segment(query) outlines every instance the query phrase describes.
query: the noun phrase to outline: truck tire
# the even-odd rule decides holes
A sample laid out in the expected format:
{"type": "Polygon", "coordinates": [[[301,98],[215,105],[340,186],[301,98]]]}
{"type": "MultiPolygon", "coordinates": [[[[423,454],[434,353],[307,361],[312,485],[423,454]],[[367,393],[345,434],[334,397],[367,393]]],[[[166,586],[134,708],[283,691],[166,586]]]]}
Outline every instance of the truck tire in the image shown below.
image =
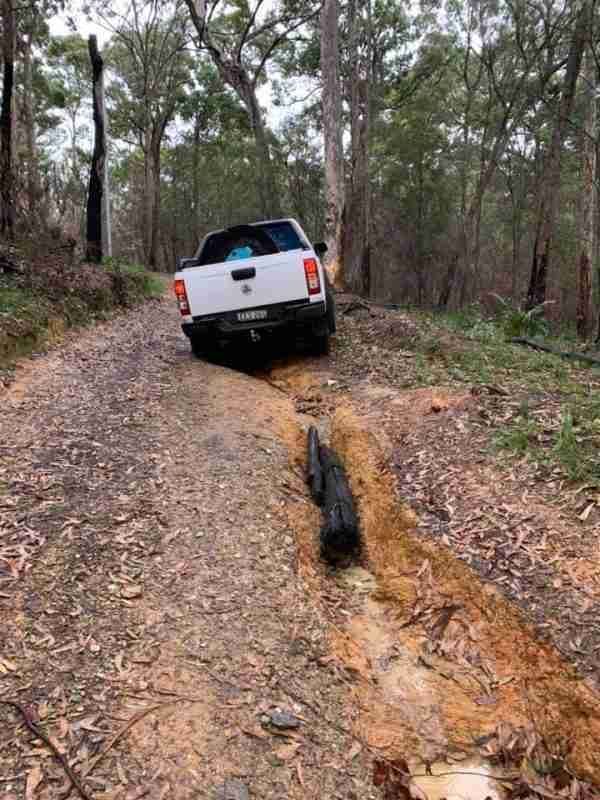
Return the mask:
{"type": "Polygon", "coordinates": [[[216,356],[216,347],[215,343],[205,337],[193,336],[189,338],[192,352],[195,357],[208,361],[212,361],[216,356]]]}
{"type": "Polygon", "coordinates": [[[189,341],[190,341],[191,350],[194,356],[198,358],[202,358],[204,354],[204,344],[200,338],[195,336],[191,336],[189,341]]]}
{"type": "Polygon", "coordinates": [[[312,353],[317,356],[329,355],[330,349],[330,336],[329,331],[323,332],[319,331],[314,333],[312,337],[311,348],[312,353]]]}
{"type": "Polygon", "coordinates": [[[327,323],[328,329],[330,334],[335,334],[336,330],[336,320],[335,303],[332,292],[328,286],[326,293],[326,313],[327,323]]]}

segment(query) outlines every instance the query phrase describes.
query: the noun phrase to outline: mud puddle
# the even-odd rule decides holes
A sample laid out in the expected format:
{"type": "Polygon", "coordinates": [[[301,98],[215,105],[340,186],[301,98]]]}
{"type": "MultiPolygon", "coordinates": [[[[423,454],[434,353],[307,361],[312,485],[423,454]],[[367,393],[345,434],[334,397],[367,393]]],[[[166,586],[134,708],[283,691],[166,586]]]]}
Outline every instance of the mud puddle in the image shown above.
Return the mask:
{"type": "Polygon", "coordinates": [[[493,770],[479,759],[468,759],[459,766],[441,762],[430,765],[409,762],[411,773],[416,776],[413,782],[423,794],[430,800],[486,800],[500,800],[507,796],[501,781],[495,778],[502,778],[502,773],[493,770]],[[424,774],[427,766],[432,774],[424,774]]]}
{"type": "Polygon", "coordinates": [[[338,646],[343,654],[346,648],[345,661],[358,671],[389,710],[386,741],[386,722],[374,718],[361,730],[366,741],[372,748],[393,750],[395,755],[404,750],[414,785],[430,800],[484,800],[497,800],[506,796],[500,780],[508,774],[494,767],[482,758],[454,748],[446,731],[447,721],[443,713],[444,697],[448,689],[439,682],[404,637],[398,635],[386,604],[376,600],[377,581],[374,575],[359,565],[339,571],[335,581],[363,600],[361,611],[352,617],[338,646]],[[395,714],[404,727],[403,738],[408,730],[415,739],[411,744],[396,735],[389,723],[395,714]],[[405,748],[417,748],[420,758],[410,757],[405,748]],[[364,658],[351,657],[355,647],[364,658]]]}

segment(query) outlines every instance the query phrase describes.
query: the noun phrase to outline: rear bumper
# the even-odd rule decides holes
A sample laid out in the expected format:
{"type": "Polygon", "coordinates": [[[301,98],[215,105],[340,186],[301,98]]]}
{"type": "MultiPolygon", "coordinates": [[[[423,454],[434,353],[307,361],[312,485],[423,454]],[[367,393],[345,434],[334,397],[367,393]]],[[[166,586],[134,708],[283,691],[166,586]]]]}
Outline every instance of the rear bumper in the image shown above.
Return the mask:
{"type": "Polygon", "coordinates": [[[305,300],[299,300],[286,303],[258,307],[251,309],[240,309],[240,311],[267,311],[267,319],[241,322],[237,319],[238,310],[231,311],[218,314],[194,317],[192,322],[182,323],[182,330],[188,338],[198,335],[207,335],[219,336],[227,338],[253,330],[266,330],[284,327],[312,327],[326,319],[326,306],[324,301],[310,303],[305,300]]]}

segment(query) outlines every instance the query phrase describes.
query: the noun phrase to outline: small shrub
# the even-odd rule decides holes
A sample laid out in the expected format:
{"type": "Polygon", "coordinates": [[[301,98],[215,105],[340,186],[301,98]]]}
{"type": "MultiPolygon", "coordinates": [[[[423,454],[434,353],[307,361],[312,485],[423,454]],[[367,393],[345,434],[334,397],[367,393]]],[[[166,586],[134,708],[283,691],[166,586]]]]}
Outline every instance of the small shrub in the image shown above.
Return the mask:
{"type": "Polygon", "coordinates": [[[428,356],[434,356],[441,355],[445,349],[438,335],[424,337],[421,341],[419,349],[420,349],[422,353],[428,356]]]}
{"type": "Polygon", "coordinates": [[[500,319],[502,328],[505,335],[510,338],[526,336],[534,337],[539,336],[543,337],[549,335],[549,329],[548,324],[543,315],[546,303],[541,304],[530,310],[526,310],[512,306],[508,300],[497,295],[494,295],[501,305],[500,319]]]}
{"type": "Polygon", "coordinates": [[[127,263],[113,258],[103,260],[103,264],[112,281],[112,289],[117,305],[128,306],[146,297],[159,297],[163,292],[163,285],[160,278],[140,265],[127,263]]]}
{"type": "Polygon", "coordinates": [[[484,342],[495,342],[499,337],[500,332],[495,322],[488,320],[478,319],[466,333],[467,337],[474,340],[484,342]]]}
{"type": "Polygon", "coordinates": [[[582,440],[584,432],[583,428],[588,428],[588,425],[582,425],[581,431],[571,410],[567,409],[563,413],[561,425],[558,431],[555,443],[552,449],[552,456],[560,465],[571,480],[578,481],[598,477],[600,470],[595,454],[595,449],[588,441],[587,445],[582,440]]]}
{"type": "Polygon", "coordinates": [[[482,320],[482,316],[480,307],[476,305],[470,305],[461,309],[447,313],[446,316],[447,321],[451,328],[460,331],[469,331],[475,325],[482,320]]]}
{"type": "Polygon", "coordinates": [[[516,454],[523,456],[536,449],[537,443],[538,429],[535,423],[528,418],[524,418],[507,428],[498,432],[495,438],[495,442],[496,446],[502,449],[506,449],[516,454]]]}

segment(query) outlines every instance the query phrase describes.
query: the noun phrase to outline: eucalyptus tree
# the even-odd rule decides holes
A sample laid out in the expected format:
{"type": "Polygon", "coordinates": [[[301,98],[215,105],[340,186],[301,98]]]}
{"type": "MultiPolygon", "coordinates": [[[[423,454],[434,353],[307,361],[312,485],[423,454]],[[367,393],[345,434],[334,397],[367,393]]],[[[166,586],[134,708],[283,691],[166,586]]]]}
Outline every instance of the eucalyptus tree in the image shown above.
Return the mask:
{"type": "Polygon", "coordinates": [[[18,111],[16,115],[21,124],[20,128],[24,140],[23,153],[21,159],[21,172],[25,173],[24,181],[26,186],[27,208],[30,224],[41,222],[38,215],[38,203],[41,197],[40,175],[38,157],[36,112],[35,108],[34,77],[36,66],[34,59],[34,47],[47,43],[48,37],[47,15],[50,10],[55,10],[56,6],[47,2],[40,2],[39,4],[23,5],[19,16],[16,41],[18,57],[21,63],[21,75],[17,75],[18,83],[18,111]]]}
{"type": "Polygon", "coordinates": [[[248,151],[252,150],[252,144],[247,140],[251,132],[247,115],[238,98],[223,81],[211,60],[204,57],[192,61],[188,88],[178,111],[185,130],[182,138],[185,152],[190,156],[186,175],[181,176],[183,183],[190,192],[189,203],[193,213],[190,228],[190,249],[194,249],[206,215],[211,213],[208,207],[209,201],[204,190],[205,160],[203,156],[203,149],[214,141],[215,137],[223,136],[228,129],[234,129],[246,144],[248,151]]]}
{"type": "Polygon", "coordinates": [[[269,5],[263,0],[255,0],[252,8],[246,0],[214,0],[209,4],[204,0],[185,0],[196,35],[198,47],[207,51],[216,66],[223,81],[235,91],[247,111],[254,136],[256,149],[256,175],[263,215],[270,217],[280,216],[281,212],[280,195],[272,153],[271,137],[258,99],[258,89],[266,77],[267,66],[277,50],[296,32],[318,15],[320,8],[313,0],[279,0],[269,5]]]}
{"type": "Polygon", "coordinates": [[[344,193],[342,99],[340,76],[339,18],[340,14],[339,0],[324,0],[321,13],[320,53],[322,78],[322,108],[324,151],[324,168],[327,203],[325,221],[328,256],[327,260],[329,273],[335,283],[343,282],[343,266],[341,261],[343,245],[344,193]]]}
{"type": "Polygon", "coordinates": [[[388,109],[374,132],[372,146],[373,215],[372,238],[376,255],[371,273],[373,295],[380,297],[389,296],[423,305],[432,305],[440,288],[441,266],[445,264],[449,245],[455,237],[455,221],[460,203],[461,180],[453,133],[453,115],[447,101],[453,87],[454,77],[448,70],[440,69],[441,51],[436,54],[424,52],[407,77],[387,99],[388,109]],[[429,76],[424,82],[415,80],[418,74],[429,76]]]}
{"type": "MultiPolygon", "coordinates": [[[[57,185],[54,192],[54,201],[61,224],[69,230],[70,235],[78,237],[83,225],[89,155],[87,122],[91,105],[91,85],[88,46],[86,40],[76,32],[58,37],[51,37],[44,53],[41,93],[45,95],[45,105],[56,110],[66,117],[68,128],[68,147],[61,143],[59,148],[63,159],[53,165],[57,185]]],[[[36,97],[38,104],[41,98],[37,93],[36,97]]]]}
{"type": "Polygon", "coordinates": [[[548,82],[562,64],[552,54],[558,49],[561,41],[560,11],[553,2],[524,2],[520,0],[468,0],[465,4],[454,4],[455,14],[450,28],[458,54],[456,74],[459,90],[457,107],[461,133],[461,199],[458,246],[452,253],[439,299],[439,305],[445,308],[454,292],[459,305],[478,293],[481,217],[484,199],[507,149],[525,117],[540,101],[548,82]]]}
{"type": "Polygon", "coordinates": [[[589,29],[592,23],[595,0],[577,0],[568,16],[568,28],[571,32],[570,41],[560,92],[560,99],[553,126],[552,135],[546,155],[539,189],[531,271],[527,299],[527,308],[531,309],[545,302],[547,281],[554,237],[561,181],[561,159],[564,140],[570,124],[570,116],[573,108],[578,80],[589,29]]]}
{"type": "Polygon", "coordinates": [[[178,108],[185,101],[185,88],[190,79],[190,58],[186,51],[188,42],[187,21],[179,6],[164,0],[132,0],[123,14],[96,8],[96,13],[112,32],[111,44],[105,51],[106,64],[113,78],[107,90],[110,106],[111,127],[113,135],[142,151],[144,172],[141,234],[145,264],[150,268],[157,268],[159,260],[161,169],[162,148],[168,126],[173,120],[178,108]]]}
{"type": "Polygon", "coordinates": [[[163,254],[167,263],[173,264],[177,256],[193,253],[197,247],[199,239],[210,230],[238,222],[245,222],[261,214],[261,205],[254,177],[255,164],[251,155],[253,147],[253,135],[246,112],[239,100],[214,72],[209,63],[207,69],[196,70],[194,87],[180,111],[183,123],[178,138],[165,150],[163,196],[161,221],[163,254]]]}

